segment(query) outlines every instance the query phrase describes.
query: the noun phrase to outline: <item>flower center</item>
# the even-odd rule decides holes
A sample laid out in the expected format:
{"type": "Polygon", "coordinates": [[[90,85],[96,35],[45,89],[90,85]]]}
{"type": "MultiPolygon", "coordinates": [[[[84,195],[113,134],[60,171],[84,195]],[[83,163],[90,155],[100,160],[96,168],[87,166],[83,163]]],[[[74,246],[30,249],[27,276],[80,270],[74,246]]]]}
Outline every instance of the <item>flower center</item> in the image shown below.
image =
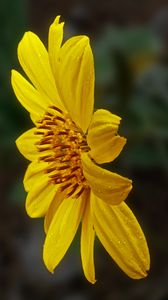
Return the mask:
{"type": "Polygon", "coordinates": [[[39,160],[48,163],[47,167],[45,171],[49,176],[50,180],[53,184],[60,184],[60,190],[65,191],[67,197],[73,196],[77,198],[81,195],[87,186],[86,180],[83,174],[82,168],[81,157],[81,153],[89,151],[89,148],[87,144],[86,137],[80,129],[76,125],[71,119],[68,115],[58,108],[54,106],[50,106],[48,110],[45,114],[42,120],[38,121],[37,131],[35,131],[35,134],[40,135],[41,139],[36,144],[38,150],[41,154],[39,160]]]}

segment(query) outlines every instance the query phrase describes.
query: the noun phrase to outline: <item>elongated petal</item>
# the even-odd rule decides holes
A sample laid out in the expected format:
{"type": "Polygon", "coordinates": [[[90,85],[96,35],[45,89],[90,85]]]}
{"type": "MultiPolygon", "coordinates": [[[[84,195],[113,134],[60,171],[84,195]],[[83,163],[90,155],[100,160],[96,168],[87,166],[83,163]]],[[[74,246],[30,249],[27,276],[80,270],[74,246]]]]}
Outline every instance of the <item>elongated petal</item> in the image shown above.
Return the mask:
{"type": "Polygon", "coordinates": [[[61,260],[65,254],[69,247],[75,235],[77,230],[83,213],[84,205],[85,204],[82,198],[76,199],[70,198],[66,198],[59,207],[50,225],[46,238],[44,245],[43,258],[46,266],[51,273],[61,260]]]}
{"type": "Polygon", "coordinates": [[[49,227],[58,208],[62,202],[65,198],[65,193],[59,191],[61,190],[58,189],[56,194],[55,197],[54,201],[51,203],[49,208],[45,216],[44,225],[44,229],[46,234],[47,234],[49,227]]]}
{"type": "Polygon", "coordinates": [[[118,204],[126,199],[126,198],[128,194],[132,188],[132,181],[115,173],[113,173],[98,166],[92,161],[87,153],[83,153],[82,156],[83,173],[88,183],[95,195],[96,195],[109,204],[114,205],[118,204]]]}
{"type": "Polygon", "coordinates": [[[51,103],[51,101],[44,95],[42,96],[26,79],[20,74],[16,71],[12,69],[12,76],[11,81],[12,79],[12,85],[17,98],[20,102],[28,111],[28,112],[32,114],[38,119],[43,116],[47,108],[51,103]]]}
{"type": "Polygon", "coordinates": [[[89,194],[87,198],[85,210],[82,222],[81,241],[81,256],[84,273],[88,281],[92,283],[93,284],[96,282],[95,277],[94,258],[94,246],[95,232],[93,228],[93,222],[90,209],[90,196],[89,194]]]}
{"type": "Polygon", "coordinates": [[[29,216],[33,218],[43,217],[46,213],[48,209],[56,194],[57,189],[58,187],[50,182],[48,177],[44,175],[39,175],[39,179],[35,181],[31,189],[30,190],[26,199],[26,210],[29,216]]]}
{"type": "Polygon", "coordinates": [[[32,128],[24,133],[16,140],[16,144],[19,150],[24,157],[31,161],[36,160],[37,160],[39,156],[39,151],[38,153],[37,148],[35,144],[36,143],[39,141],[39,136],[34,134],[34,133],[36,130],[36,128],[32,128]]]}
{"type": "Polygon", "coordinates": [[[97,163],[104,163],[112,161],[119,155],[123,148],[126,142],[126,139],[118,135],[116,136],[117,130],[118,132],[118,127],[121,119],[117,116],[112,114],[108,111],[107,110],[99,109],[94,114],[92,118],[91,124],[90,124],[87,137],[87,142],[90,148],[91,148],[90,155],[97,163]]]}
{"type": "Polygon", "coordinates": [[[97,235],[103,245],[107,251],[114,260],[125,273],[130,277],[135,279],[139,279],[147,276],[147,271],[149,270],[150,260],[148,248],[145,237],[139,224],[132,212],[125,203],[115,206],[110,206],[106,204],[100,199],[93,194],[92,193],[91,200],[93,213],[93,217],[94,227],[97,235]]]}
{"type": "Polygon", "coordinates": [[[84,36],[78,36],[70,39],[63,45],[60,51],[59,64],[59,74],[57,83],[59,87],[59,91],[61,98],[71,117],[76,124],[85,132],[89,125],[91,118],[93,110],[94,98],[94,71],[93,58],[92,51],[90,46],[88,37],[84,36]]]}
{"type": "Polygon", "coordinates": [[[37,89],[41,95],[45,95],[51,103],[57,106],[62,108],[62,106],[56,86],[54,78],[51,69],[48,55],[47,51],[42,43],[38,37],[34,33],[30,32],[26,32],[23,37],[18,47],[18,57],[21,65],[23,69],[33,84],[37,89]]]}
{"type": "Polygon", "coordinates": [[[24,178],[24,182],[23,180],[25,190],[28,192],[32,187],[35,183],[35,182],[39,180],[39,177],[44,177],[48,178],[48,174],[45,174],[45,171],[47,167],[47,163],[45,162],[33,161],[35,162],[30,163],[27,169],[24,178]]]}
{"type": "Polygon", "coordinates": [[[51,68],[55,79],[58,75],[58,71],[57,69],[58,67],[58,63],[59,51],[62,43],[63,35],[63,30],[64,22],[59,23],[60,17],[61,16],[57,16],[54,21],[51,25],[49,29],[48,45],[49,57],[51,68]]]}

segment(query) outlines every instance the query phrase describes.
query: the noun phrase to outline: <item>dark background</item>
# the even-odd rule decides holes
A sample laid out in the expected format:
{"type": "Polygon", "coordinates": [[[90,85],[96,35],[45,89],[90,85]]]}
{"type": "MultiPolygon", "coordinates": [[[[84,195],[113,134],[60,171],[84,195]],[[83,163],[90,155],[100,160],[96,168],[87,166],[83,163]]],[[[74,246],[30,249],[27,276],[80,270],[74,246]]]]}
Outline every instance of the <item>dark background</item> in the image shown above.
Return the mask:
{"type": "Polygon", "coordinates": [[[168,1],[148,0],[108,0],[99,1],[91,0],[84,1],[62,0],[29,0],[1,0],[0,5],[0,300],[90,300],[94,299],[113,300],[168,300],[168,294],[168,149],[168,1]],[[146,235],[151,255],[151,269],[147,278],[138,281],[130,279],[115,265],[98,241],[95,246],[95,259],[97,283],[93,286],[86,281],[81,268],[80,253],[79,232],[67,254],[52,276],[45,268],[42,261],[42,248],[44,237],[42,220],[33,220],[27,216],[24,208],[25,194],[22,183],[22,179],[28,162],[19,154],[15,146],[15,139],[23,132],[32,126],[31,122],[27,113],[16,100],[10,84],[10,72],[12,68],[20,69],[17,59],[17,45],[26,30],[31,30],[38,34],[47,45],[47,33],[49,25],[58,14],[62,14],[62,20],[66,21],[65,32],[65,38],[78,34],[86,34],[90,36],[95,59],[96,79],[95,108],[106,108],[119,115],[123,118],[120,133],[126,136],[128,140],[124,150],[118,159],[107,167],[133,179],[134,188],[127,200],[127,202],[137,217],[146,235]]]}

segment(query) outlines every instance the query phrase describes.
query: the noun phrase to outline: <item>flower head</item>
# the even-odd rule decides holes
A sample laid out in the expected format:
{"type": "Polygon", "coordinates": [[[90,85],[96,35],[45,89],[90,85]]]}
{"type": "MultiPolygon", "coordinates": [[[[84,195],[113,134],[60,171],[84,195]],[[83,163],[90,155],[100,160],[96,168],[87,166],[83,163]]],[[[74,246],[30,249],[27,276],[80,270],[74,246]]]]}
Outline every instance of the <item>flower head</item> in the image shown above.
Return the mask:
{"type": "Polygon", "coordinates": [[[34,218],[39,217],[44,217],[44,224],[46,235],[43,253],[44,261],[48,270],[52,272],[61,260],[69,247],[81,221],[81,256],[84,273],[86,277],[91,283],[95,283],[94,256],[93,252],[95,233],[107,251],[123,271],[129,276],[136,279],[145,277],[149,268],[149,254],[145,238],[139,224],[131,211],[124,202],[132,187],[132,181],[124,177],[101,168],[98,164],[113,161],[120,153],[127,140],[117,134],[121,118],[106,110],[100,109],[93,113],[94,97],[94,71],[93,56],[88,37],[84,36],[76,36],[71,38],[62,45],[64,23],[60,23],[58,15],[49,30],[48,52],[38,37],[33,32],[26,32],[18,46],[18,57],[21,65],[31,83],[15,70],[12,71],[12,85],[18,99],[30,114],[34,127],[23,134],[16,141],[17,147],[26,158],[31,161],[26,172],[24,179],[25,189],[28,193],[26,201],[26,208],[28,215],[34,218]]]}

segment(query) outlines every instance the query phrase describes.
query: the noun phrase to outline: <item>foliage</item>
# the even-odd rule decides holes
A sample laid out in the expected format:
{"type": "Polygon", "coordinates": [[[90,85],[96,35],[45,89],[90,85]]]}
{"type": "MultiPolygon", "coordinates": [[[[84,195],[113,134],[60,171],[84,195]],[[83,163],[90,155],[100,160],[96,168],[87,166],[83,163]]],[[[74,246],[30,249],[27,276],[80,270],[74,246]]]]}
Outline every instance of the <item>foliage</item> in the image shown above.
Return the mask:
{"type": "Polygon", "coordinates": [[[0,161],[1,165],[15,164],[16,160],[13,160],[13,156],[15,152],[14,143],[15,139],[18,134],[22,129],[22,126],[26,126],[26,114],[22,108],[18,108],[18,106],[15,100],[15,97],[12,91],[10,81],[11,72],[11,68],[15,67],[17,63],[17,59],[16,54],[17,45],[23,34],[26,23],[25,10],[25,1],[19,0],[14,1],[6,0],[2,0],[0,7],[0,34],[1,38],[0,57],[1,64],[0,77],[0,101],[1,105],[0,114],[1,141],[1,152],[0,161]]]}
{"type": "Polygon", "coordinates": [[[123,117],[122,127],[122,133],[128,137],[127,153],[123,158],[123,164],[130,168],[137,167],[141,167],[145,168],[154,167],[161,167],[167,170],[168,154],[168,116],[168,66],[162,63],[162,56],[163,46],[159,40],[149,28],[142,27],[121,29],[117,29],[112,27],[107,27],[104,31],[99,39],[95,41],[94,46],[97,87],[97,107],[101,106],[100,102],[104,101],[107,108],[123,117]]]}

